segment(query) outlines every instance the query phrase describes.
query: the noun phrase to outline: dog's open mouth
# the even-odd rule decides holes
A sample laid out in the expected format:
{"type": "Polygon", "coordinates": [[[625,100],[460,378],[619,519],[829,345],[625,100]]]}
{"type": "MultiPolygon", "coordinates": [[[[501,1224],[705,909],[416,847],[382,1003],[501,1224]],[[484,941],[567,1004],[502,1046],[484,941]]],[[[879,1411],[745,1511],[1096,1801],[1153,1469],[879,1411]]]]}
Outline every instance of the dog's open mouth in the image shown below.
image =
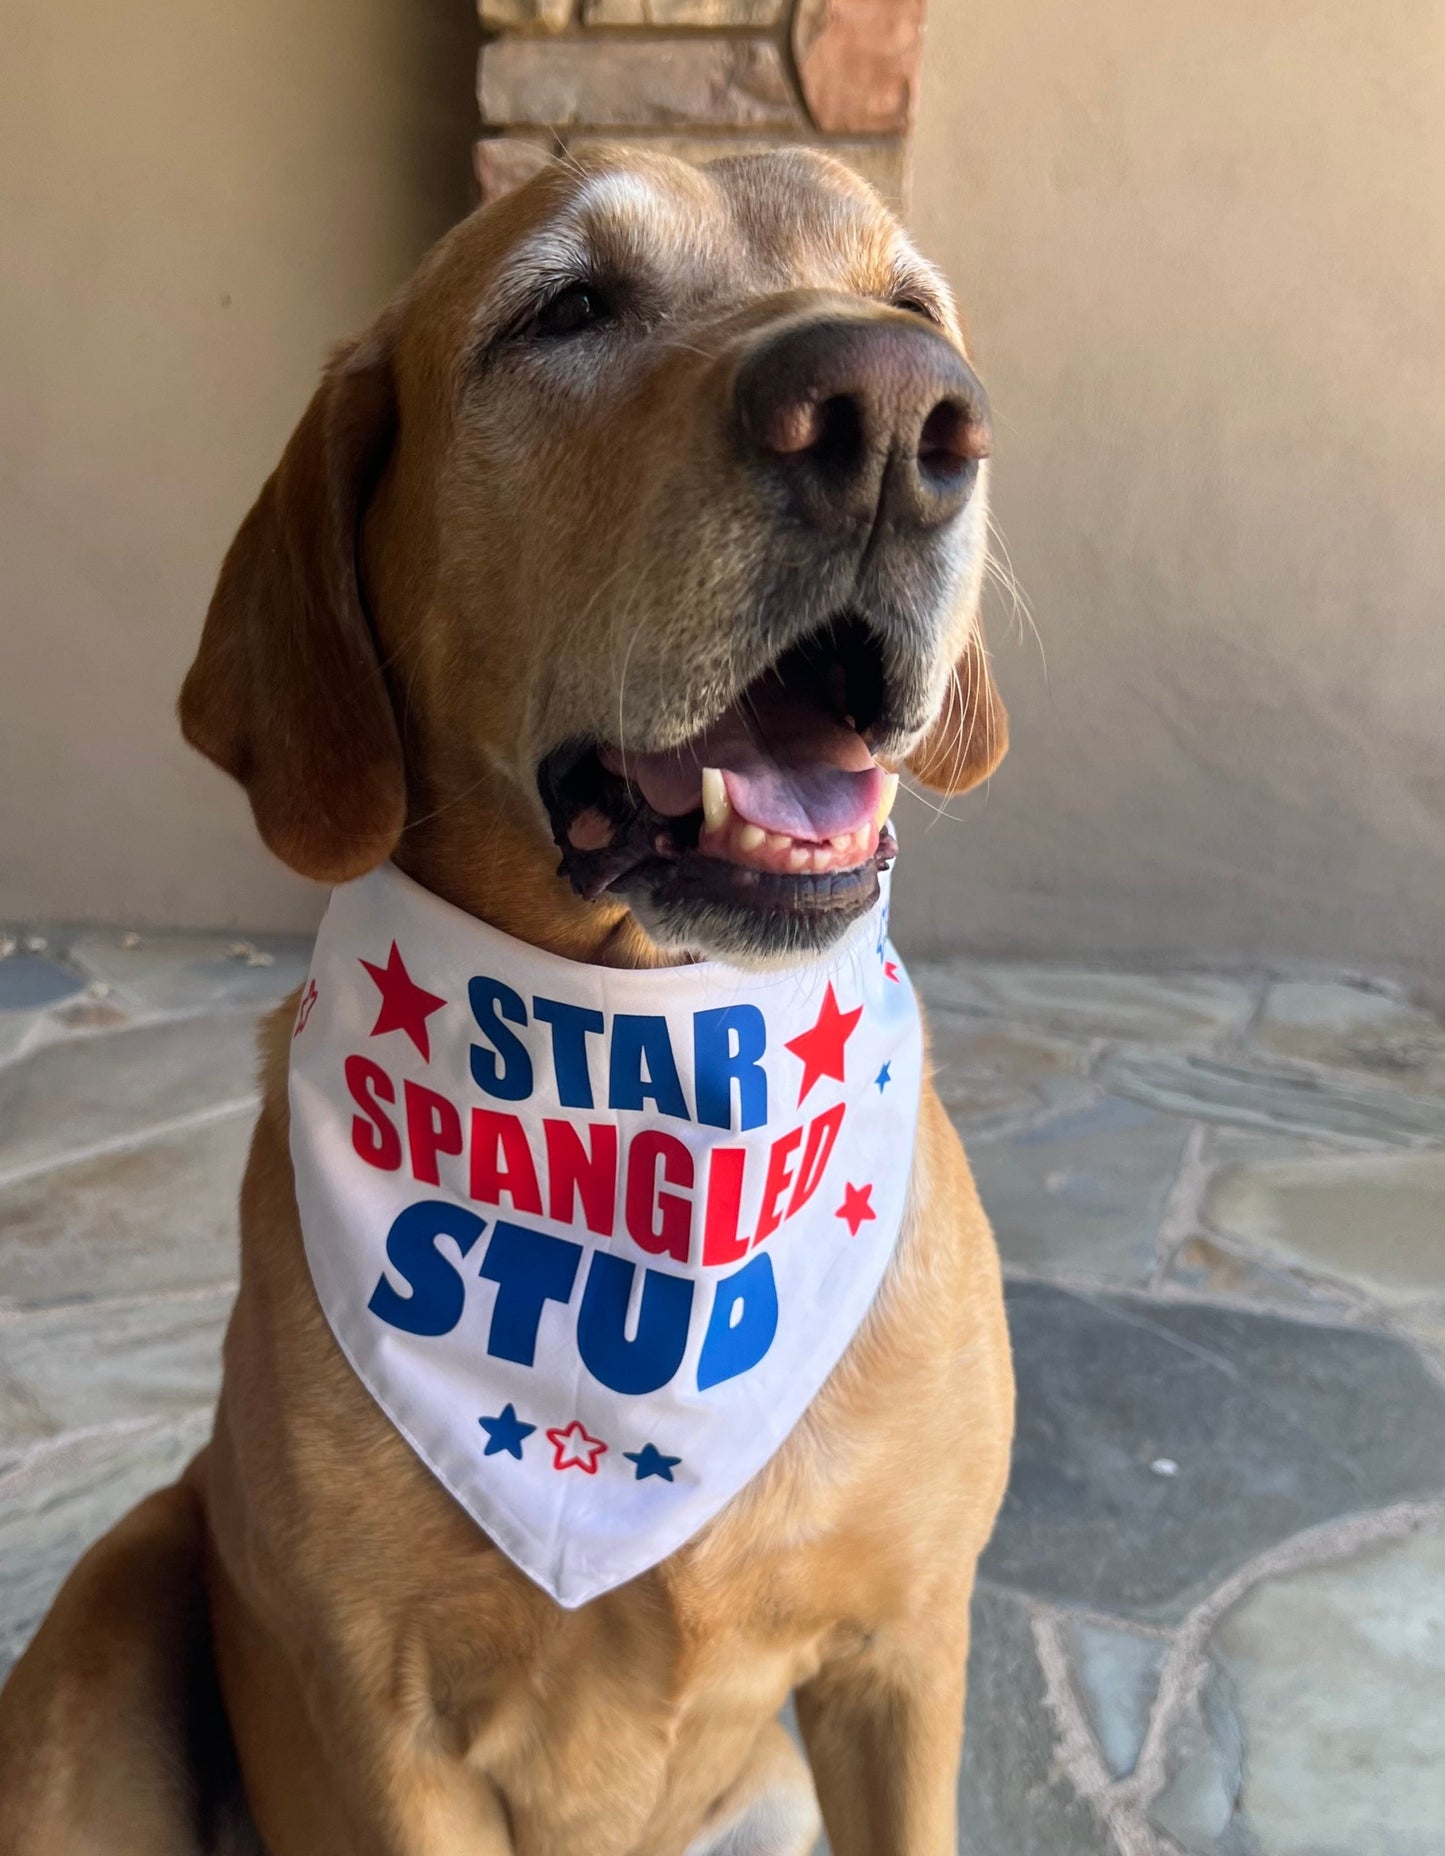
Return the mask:
{"type": "Polygon", "coordinates": [[[867,736],[885,708],[885,683],[880,648],[866,624],[843,616],[795,646],[751,684],[734,704],[679,749],[644,753],[607,743],[571,744],[546,756],[539,770],[539,785],[562,857],[561,870],[584,897],[645,887],[657,901],[719,904],[795,914],[854,912],[873,901],[879,873],[897,850],[887,825],[899,779],[875,761],[867,736]]]}

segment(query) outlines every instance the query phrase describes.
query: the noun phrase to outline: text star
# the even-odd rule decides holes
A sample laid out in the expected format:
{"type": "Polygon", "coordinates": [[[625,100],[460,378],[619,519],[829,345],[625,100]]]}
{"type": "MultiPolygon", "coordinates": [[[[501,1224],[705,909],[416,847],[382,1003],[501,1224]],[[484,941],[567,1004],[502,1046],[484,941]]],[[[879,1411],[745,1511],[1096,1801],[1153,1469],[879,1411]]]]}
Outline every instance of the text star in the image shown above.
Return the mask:
{"type": "Polygon", "coordinates": [[[892,1080],[890,1063],[884,1062],[875,1080],[880,1096],[892,1080]]]}
{"type": "Polygon", "coordinates": [[[859,1188],[848,1182],[845,1186],[845,1200],[834,1214],[847,1222],[850,1237],[855,1237],[864,1222],[876,1220],[877,1215],[871,1205],[871,1182],[859,1188]]]}
{"type": "Polygon", "coordinates": [[[500,1414],[492,1417],[483,1416],[477,1420],[489,1438],[483,1456],[489,1456],[504,1452],[519,1460],[523,1457],[523,1440],[538,1428],[519,1419],[512,1403],[508,1401],[500,1414]]]}
{"type": "Polygon", "coordinates": [[[635,1479],[639,1481],[655,1475],[668,1482],[673,1482],[672,1469],[680,1464],[682,1458],[665,1456],[649,1441],[639,1452],[623,1452],[624,1456],[636,1466],[635,1479]]]}
{"type": "Polygon", "coordinates": [[[817,1021],[809,1030],[788,1041],[786,1047],[798,1057],[804,1066],[798,1099],[800,1105],[820,1077],[826,1076],[840,1082],[845,1080],[844,1047],[862,1015],[862,1005],[846,1013],[839,1009],[832,983],[829,981],[817,1021]]]}
{"type": "Polygon", "coordinates": [[[429,1016],[445,1005],[446,1000],[418,986],[407,971],[397,944],[393,940],[385,967],[380,967],[362,958],[360,962],[370,975],[381,993],[381,1002],[377,1018],[370,1035],[377,1036],[395,1030],[403,1030],[426,1062],[430,1060],[429,1029],[427,1023],[429,1016]]]}
{"type": "Polygon", "coordinates": [[[551,1428],[545,1433],[554,1446],[554,1470],[577,1468],[594,1476],[598,1471],[598,1459],[609,1449],[606,1443],[591,1436],[579,1421],[574,1420],[564,1428],[551,1428]]]}

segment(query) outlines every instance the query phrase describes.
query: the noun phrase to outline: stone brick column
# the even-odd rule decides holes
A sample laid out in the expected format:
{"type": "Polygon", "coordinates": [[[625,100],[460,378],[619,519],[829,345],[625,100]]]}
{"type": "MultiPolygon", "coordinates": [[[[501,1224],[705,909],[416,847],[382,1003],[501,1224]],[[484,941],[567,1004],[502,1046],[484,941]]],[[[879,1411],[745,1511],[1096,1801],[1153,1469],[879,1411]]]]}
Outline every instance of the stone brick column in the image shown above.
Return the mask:
{"type": "Polygon", "coordinates": [[[917,89],[925,0],[478,0],[485,33],[478,83],[484,133],[476,146],[476,173],[484,200],[520,184],[550,153],[602,140],[646,143],[695,160],[804,142],[827,149],[868,177],[896,207],[905,205],[909,133],[917,89]]]}

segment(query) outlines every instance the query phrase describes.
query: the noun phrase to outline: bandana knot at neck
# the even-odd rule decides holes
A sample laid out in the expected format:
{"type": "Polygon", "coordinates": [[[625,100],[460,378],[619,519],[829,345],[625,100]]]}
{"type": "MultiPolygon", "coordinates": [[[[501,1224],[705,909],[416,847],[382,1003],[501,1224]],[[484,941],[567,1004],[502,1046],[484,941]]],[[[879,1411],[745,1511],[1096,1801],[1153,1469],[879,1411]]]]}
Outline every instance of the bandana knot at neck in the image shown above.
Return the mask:
{"type": "Polygon", "coordinates": [[[921,1082],[921,1029],[915,995],[886,937],[886,894],[826,957],[801,969],[756,973],[716,964],[624,972],[575,963],[502,935],[386,866],[333,892],[296,1019],[290,1067],[291,1148],[306,1257],[328,1325],[365,1387],[432,1472],[517,1565],[562,1605],[573,1608],[653,1567],[697,1532],[764,1466],[802,1416],[868,1313],[898,1240],[908,1185],[921,1082]]]}

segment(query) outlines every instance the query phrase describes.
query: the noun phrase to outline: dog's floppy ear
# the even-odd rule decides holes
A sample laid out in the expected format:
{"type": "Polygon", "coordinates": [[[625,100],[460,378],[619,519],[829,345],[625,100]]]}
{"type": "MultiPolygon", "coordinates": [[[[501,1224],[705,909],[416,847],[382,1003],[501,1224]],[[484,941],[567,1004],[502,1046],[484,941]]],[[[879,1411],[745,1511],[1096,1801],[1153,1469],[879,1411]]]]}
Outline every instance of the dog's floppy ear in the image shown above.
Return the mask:
{"type": "Polygon", "coordinates": [[[1001,761],[1008,747],[1008,716],[996,688],[980,629],[976,621],[970,628],[968,643],[955,666],[939,718],[908,760],[908,771],[926,787],[946,795],[961,794],[990,775],[1001,761]]]}
{"type": "Polygon", "coordinates": [[[385,323],[334,358],[280,461],[228,550],[208,612],[198,654],[185,680],[178,707],[184,738],[245,786],[261,837],[272,851],[302,874],[334,884],[358,876],[385,860],[397,842],[405,817],[405,782],[398,731],[363,604],[358,574],[359,522],[394,439],[397,412],[390,340],[385,323]]]}

